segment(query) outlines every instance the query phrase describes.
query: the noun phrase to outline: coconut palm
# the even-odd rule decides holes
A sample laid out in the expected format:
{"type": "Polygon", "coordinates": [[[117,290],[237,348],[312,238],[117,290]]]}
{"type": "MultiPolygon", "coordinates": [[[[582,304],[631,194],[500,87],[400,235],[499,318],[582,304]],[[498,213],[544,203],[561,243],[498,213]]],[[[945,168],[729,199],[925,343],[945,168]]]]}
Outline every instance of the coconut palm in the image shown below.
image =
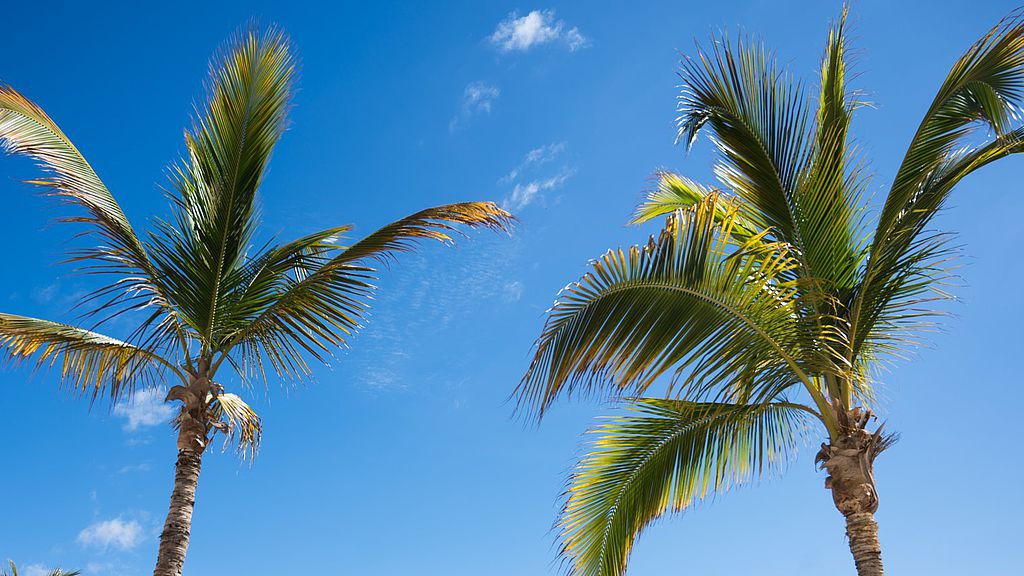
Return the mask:
{"type": "MultiPolygon", "coordinates": [[[[60,567],[49,572],[49,576],[78,576],[82,573],[79,571],[63,571],[60,567]]],[[[20,576],[17,567],[14,562],[9,560],[10,574],[6,571],[0,572],[0,576],[20,576]]]]}
{"type": "Polygon", "coordinates": [[[560,395],[600,395],[621,398],[626,410],[592,430],[587,451],[572,473],[559,519],[561,551],[572,575],[623,575],[634,540],[654,519],[683,511],[710,494],[781,468],[811,427],[828,436],[816,459],[829,474],[826,484],[846,522],[850,548],[860,575],[883,574],[875,514],[879,501],[873,470],[874,459],[894,441],[872,417],[876,368],[910,348],[935,316],[953,253],[946,234],[929,230],[929,223],[959,180],[999,158],[1024,150],[1024,132],[1016,112],[1024,102],[1024,22],[1015,17],[1002,22],[971,47],[953,66],[914,136],[876,219],[866,215],[864,162],[850,143],[850,117],[862,104],[847,83],[846,11],[830,31],[814,100],[759,44],[722,38],[681,65],[678,136],[689,148],[701,132],[709,133],[719,155],[716,189],[672,173],[663,173],[634,216],[635,224],[667,216],[663,230],[643,245],[607,252],[581,280],[566,287],[549,313],[532,362],[516,392],[521,409],[540,417],[560,395]]]}
{"type": "Polygon", "coordinates": [[[272,150],[285,129],[295,67],[286,37],[281,32],[250,30],[238,36],[212,63],[205,104],[198,106],[192,127],[185,133],[186,156],[170,170],[172,217],[158,221],[145,236],[138,234],[91,166],[60,129],[40,108],[9,87],[0,88],[0,140],[8,152],[33,157],[48,175],[34,182],[79,211],[65,221],[83,224],[95,243],[72,252],[70,260],[86,271],[108,280],[84,301],[88,328],[10,314],[0,314],[0,344],[11,362],[34,358],[39,366],[56,367],[63,386],[93,398],[106,394],[114,402],[144,387],[171,384],[166,400],[181,405],[174,422],[178,430],[174,484],[154,575],[180,575],[189,541],[191,519],[203,454],[220,431],[244,453],[254,455],[260,441],[261,420],[238,394],[224,390],[225,376],[233,372],[242,384],[309,377],[313,365],[325,362],[334,350],[346,344],[365,318],[378,264],[385,263],[422,240],[449,242],[458,225],[506,230],[512,217],[491,202],[468,202],[429,208],[393,222],[355,242],[343,240],[350,226],[337,226],[285,242],[255,246],[258,229],[256,197],[272,150]],[[122,340],[98,332],[111,318],[135,322],[135,328],[122,340]]]}

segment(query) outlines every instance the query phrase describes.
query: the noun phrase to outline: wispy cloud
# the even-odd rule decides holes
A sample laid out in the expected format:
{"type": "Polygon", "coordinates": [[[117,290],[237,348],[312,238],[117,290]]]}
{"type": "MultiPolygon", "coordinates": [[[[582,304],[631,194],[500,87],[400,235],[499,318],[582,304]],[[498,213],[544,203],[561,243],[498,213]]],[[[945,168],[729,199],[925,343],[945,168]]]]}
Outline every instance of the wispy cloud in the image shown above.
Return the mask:
{"type": "Polygon", "coordinates": [[[113,415],[128,419],[123,428],[128,431],[135,431],[141,428],[164,424],[170,420],[174,412],[174,407],[164,402],[167,391],[159,388],[140,389],[128,399],[120,401],[113,409],[113,415]]]}
{"type": "Polygon", "coordinates": [[[499,183],[509,183],[515,181],[518,176],[524,172],[550,162],[557,158],[566,148],[566,142],[559,142],[549,144],[530,150],[519,164],[503,177],[499,181],[499,183]]]}
{"type": "Polygon", "coordinates": [[[33,564],[22,567],[19,567],[18,573],[22,576],[49,576],[52,572],[51,570],[40,564],[33,564]]]}
{"type": "Polygon", "coordinates": [[[494,102],[500,95],[500,90],[495,86],[479,81],[468,83],[464,90],[459,111],[451,120],[449,124],[449,131],[453,132],[465,126],[472,118],[481,114],[490,114],[494,102]]]}
{"type": "Polygon", "coordinates": [[[512,190],[504,200],[502,204],[505,209],[516,212],[530,205],[541,196],[543,192],[557,189],[575,173],[574,168],[564,164],[555,172],[542,173],[541,167],[560,159],[566,148],[566,142],[556,142],[533,149],[526,153],[519,164],[499,180],[499,184],[513,185],[512,190]]]}
{"type": "Polygon", "coordinates": [[[143,533],[142,526],[136,521],[125,521],[119,518],[93,523],[81,531],[77,538],[77,542],[84,547],[98,548],[105,551],[111,548],[122,550],[132,549],[140,543],[143,533]]]}
{"type": "Polygon", "coordinates": [[[576,27],[569,27],[564,21],[556,19],[554,10],[535,10],[521,17],[515,11],[502,21],[488,39],[493,46],[503,53],[517,51],[526,52],[535,46],[551,43],[560,43],[572,52],[576,51],[588,45],[589,41],[576,27]]]}
{"type": "Polygon", "coordinates": [[[523,283],[520,281],[512,281],[504,284],[503,291],[505,300],[511,302],[517,302],[521,299],[523,290],[523,283]]]}
{"type": "Polygon", "coordinates": [[[570,169],[564,169],[563,171],[553,176],[539,180],[534,180],[524,183],[517,183],[510,194],[503,203],[504,208],[512,212],[517,212],[534,202],[540,193],[546,191],[553,190],[561,186],[574,172],[570,169]]]}

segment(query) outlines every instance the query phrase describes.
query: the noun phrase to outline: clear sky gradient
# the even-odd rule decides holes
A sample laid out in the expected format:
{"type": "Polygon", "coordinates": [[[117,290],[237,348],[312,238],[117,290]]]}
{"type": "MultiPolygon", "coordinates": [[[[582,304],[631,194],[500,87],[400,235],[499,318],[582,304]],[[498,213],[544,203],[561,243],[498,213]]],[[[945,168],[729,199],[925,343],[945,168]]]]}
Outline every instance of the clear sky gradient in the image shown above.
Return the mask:
{"type": "MultiPolygon", "coordinates": [[[[16,3],[6,7],[1,78],[43,106],[82,150],[137,225],[166,212],[164,168],[182,152],[182,134],[214,49],[251,17],[283,27],[291,36],[303,65],[290,128],[278,146],[261,196],[266,237],[288,238],[349,222],[362,233],[425,206],[486,198],[505,203],[522,221],[512,238],[477,232],[453,250],[431,245],[384,274],[372,322],[337,360],[308,384],[245,393],[265,420],[264,444],[253,466],[216,449],[205,459],[186,570],[188,576],[289,574],[515,576],[557,574],[554,522],[561,492],[585,430],[610,408],[595,402],[563,403],[538,428],[513,419],[508,396],[527,366],[532,342],[556,293],[607,248],[642,242],[655,229],[624,225],[655,169],[666,167],[711,182],[711,147],[703,139],[689,156],[672,144],[677,60],[716,29],[756,34],[813,89],[828,23],[839,14],[840,2],[741,2],[386,3],[178,2],[108,9],[84,3],[16,3]],[[526,35],[502,23],[543,10],[526,35]]],[[[962,184],[936,225],[960,232],[966,254],[956,313],[928,346],[883,376],[883,417],[903,438],[877,461],[880,537],[891,574],[1015,574],[1024,561],[1018,535],[1024,503],[1016,485],[1024,469],[1016,453],[1021,315],[1019,245],[1023,161],[1012,159],[985,169],[962,184]]],[[[2,372],[0,560],[81,568],[91,575],[126,576],[150,573],[172,483],[175,437],[153,395],[130,407],[92,406],[57,389],[54,377],[9,368],[2,372]]],[[[632,557],[631,575],[854,574],[842,522],[812,462],[819,431],[784,476],[739,489],[653,527],[641,537],[632,557]]],[[[876,106],[860,111],[854,126],[858,144],[873,161],[875,203],[887,187],[916,125],[955,58],[1014,7],[1011,2],[863,2],[852,8],[858,86],[876,106]]],[[[19,181],[37,174],[28,161],[0,159],[1,310],[74,321],[70,306],[91,284],[57,264],[73,230],[50,222],[62,212],[19,181]]]]}

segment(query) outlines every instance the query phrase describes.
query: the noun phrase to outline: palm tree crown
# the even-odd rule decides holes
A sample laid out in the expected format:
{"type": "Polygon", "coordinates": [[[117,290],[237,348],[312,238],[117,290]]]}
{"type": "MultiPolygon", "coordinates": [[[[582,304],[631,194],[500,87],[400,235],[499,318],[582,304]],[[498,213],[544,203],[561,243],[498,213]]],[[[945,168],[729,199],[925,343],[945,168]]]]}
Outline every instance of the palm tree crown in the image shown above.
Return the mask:
{"type": "Polygon", "coordinates": [[[33,157],[46,172],[45,178],[31,181],[79,211],[65,221],[83,224],[93,243],[72,253],[70,258],[81,270],[109,280],[85,300],[90,328],[0,313],[0,346],[11,363],[34,357],[39,367],[57,367],[62,385],[95,398],[103,393],[116,400],[143,386],[172,384],[167,399],[182,402],[177,419],[179,460],[171,513],[162,540],[159,573],[180,574],[201,454],[218,431],[227,434],[243,453],[254,454],[260,442],[261,420],[238,394],[225,391],[219,371],[226,363],[243,383],[301,378],[311,375],[310,359],[320,364],[350,339],[366,317],[377,265],[413,248],[420,240],[451,242],[458,225],[508,230],[513,217],[491,202],[458,203],[423,210],[392,223],[357,241],[345,240],[351,226],[340,225],[286,242],[256,245],[259,220],[257,196],[273,149],[285,130],[296,67],[287,38],[280,32],[249,30],[242,33],[212,62],[205,103],[197,106],[192,126],[185,134],[185,156],[170,169],[171,217],[159,220],[145,236],[137,233],[110,192],[74,145],[44,111],[10,87],[0,87],[0,142],[8,153],[33,157]],[[116,339],[98,332],[109,319],[122,317],[138,322],[128,338],[116,339]]]}
{"type": "Polygon", "coordinates": [[[943,298],[953,253],[947,235],[927,227],[956,184],[971,172],[999,158],[1024,150],[1024,132],[1017,112],[1024,101],[1024,23],[1017,17],[1008,18],[970,48],[953,66],[913,138],[877,218],[867,217],[865,163],[850,140],[850,117],[864,104],[847,83],[846,11],[829,32],[814,100],[758,43],[720,38],[681,65],[683,88],[679,98],[678,139],[689,147],[705,132],[718,150],[717,189],[672,173],[659,173],[658,186],[636,210],[634,224],[666,216],[665,228],[645,245],[606,252],[583,278],[564,289],[549,314],[531,364],[516,392],[521,408],[540,417],[560,395],[627,396],[626,412],[595,428],[588,450],[571,476],[559,523],[563,554],[572,575],[623,575],[634,540],[657,517],[684,510],[711,493],[779,468],[803,441],[808,426],[820,424],[829,437],[819,454],[838,510],[846,516],[851,548],[861,574],[882,574],[873,516],[878,500],[872,469],[874,458],[894,440],[879,427],[869,432],[876,366],[912,345],[938,312],[930,303],[943,298]]]}

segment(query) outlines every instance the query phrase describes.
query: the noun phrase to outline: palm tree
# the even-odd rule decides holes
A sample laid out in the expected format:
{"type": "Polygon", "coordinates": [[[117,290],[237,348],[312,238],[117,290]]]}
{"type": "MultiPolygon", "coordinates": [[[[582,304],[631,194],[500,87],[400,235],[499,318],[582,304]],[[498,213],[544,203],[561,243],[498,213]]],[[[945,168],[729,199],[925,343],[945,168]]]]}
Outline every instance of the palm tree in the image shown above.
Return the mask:
{"type": "MultiPolygon", "coordinates": [[[[79,571],[63,571],[60,567],[49,572],[49,576],[78,576],[82,573],[79,571]]],[[[0,572],[0,576],[20,576],[17,567],[13,561],[9,560],[10,574],[6,571],[0,572]]]]}
{"type": "Polygon", "coordinates": [[[32,181],[80,211],[65,221],[84,224],[96,244],[76,251],[69,258],[84,270],[110,280],[84,301],[92,325],[88,328],[0,313],[0,343],[9,362],[35,358],[40,367],[58,365],[62,385],[93,398],[106,393],[114,402],[143,387],[172,383],[166,400],[181,403],[176,418],[178,455],[169,509],[160,540],[155,576],[180,575],[189,541],[191,519],[203,455],[217,431],[236,441],[239,452],[254,454],[260,442],[261,420],[238,394],[225,391],[222,368],[230,368],[243,383],[308,377],[313,363],[321,363],[348,340],[364,320],[378,264],[388,262],[423,239],[450,242],[457,225],[507,230],[512,221],[510,214],[489,202],[457,203],[423,210],[387,225],[359,241],[338,243],[350,226],[338,226],[286,242],[254,247],[258,224],[255,198],[273,148],[285,129],[295,67],[286,37],[281,32],[250,30],[239,35],[212,63],[206,103],[198,107],[192,127],[185,135],[187,156],[170,170],[172,218],[158,221],[145,237],[138,235],[108,189],[68,138],[40,108],[9,87],[0,88],[0,140],[8,152],[33,157],[48,174],[44,179],[32,181]],[[123,340],[95,331],[113,317],[137,322],[134,330],[123,340]]]}
{"type": "Polygon", "coordinates": [[[946,234],[929,230],[929,223],[960,179],[995,160],[1024,150],[1024,128],[1017,126],[1024,97],[1024,23],[1019,16],[1005,20],[974,44],[953,66],[913,138],[877,218],[866,214],[864,164],[847,135],[852,114],[863,104],[847,84],[845,12],[829,32],[815,104],[762,46],[722,38],[682,63],[677,136],[690,147],[700,132],[709,132],[719,154],[718,189],[666,172],[635,213],[634,224],[668,215],[663,230],[644,245],[606,252],[579,281],[568,286],[550,311],[531,364],[516,391],[520,408],[539,418],[560,395],[604,395],[623,399],[627,410],[593,429],[588,449],[571,476],[559,520],[561,551],[572,575],[623,575],[634,540],[656,518],[683,511],[708,495],[778,469],[797,448],[810,425],[828,435],[816,459],[829,474],[826,484],[846,522],[850,549],[860,576],[883,574],[875,514],[879,502],[872,462],[895,438],[873,422],[875,369],[909,349],[935,316],[953,254],[946,234]]]}

